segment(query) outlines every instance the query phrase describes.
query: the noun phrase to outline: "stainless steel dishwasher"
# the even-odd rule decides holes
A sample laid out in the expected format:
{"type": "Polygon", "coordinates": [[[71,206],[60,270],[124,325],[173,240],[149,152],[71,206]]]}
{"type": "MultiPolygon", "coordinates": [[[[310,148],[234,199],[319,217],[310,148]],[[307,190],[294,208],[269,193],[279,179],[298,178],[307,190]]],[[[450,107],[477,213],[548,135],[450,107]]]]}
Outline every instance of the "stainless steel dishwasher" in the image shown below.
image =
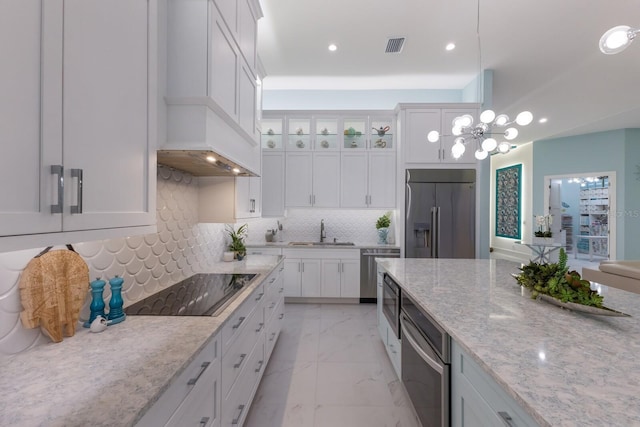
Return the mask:
{"type": "Polygon", "coordinates": [[[360,303],[377,303],[377,266],[374,258],[400,258],[400,248],[368,248],[366,249],[361,249],[360,291],[360,303]]]}

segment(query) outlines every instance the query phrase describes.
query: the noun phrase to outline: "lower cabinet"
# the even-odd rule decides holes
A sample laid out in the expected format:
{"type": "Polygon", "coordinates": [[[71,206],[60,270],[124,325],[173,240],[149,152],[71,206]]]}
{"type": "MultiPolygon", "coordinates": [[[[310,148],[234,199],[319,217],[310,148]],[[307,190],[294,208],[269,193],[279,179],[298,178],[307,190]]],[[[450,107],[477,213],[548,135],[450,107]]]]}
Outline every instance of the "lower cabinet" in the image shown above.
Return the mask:
{"type": "Polygon", "coordinates": [[[237,426],[243,425],[263,373],[281,330],[284,320],[284,266],[281,262],[274,270],[242,303],[190,365],[166,391],[136,425],[144,427],[170,426],[174,427],[193,426],[204,427],[237,426]]]}
{"type": "Polygon", "coordinates": [[[285,266],[284,274],[285,280],[285,296],[292,297],[320,297],[320,270],[321,262],[317,259],[299,259],[287,257],[284,262],[285,266]]]}
{"type": "Polygon", "coordinates": [[[451,427],[493,426],[502,425],[515,427],[534,426],[538,425],[528,413],[510,396],[454,341],[452,341],[451,398],[451,427]]]}
{"type": "Polygon", "coordinates": [[[219,334],[212,338],[206,346],[189,365],[169,387],[136,425],[137,427],[180,426],[190,425],[211,427],[220,426],[220,342],[219,334]]]}
{"type": "Polygon", "coordinates": [[[285,257],[284,281],[285,297],[300,297],[311,298],[318,297],[341,298],[360,298],[360,254],[358,249],[282,249],[285,257]]]}
{"type": "Polygon", "coordinates": [[[322,266],[321,279],[321,289],[320,296],[325,297],[359,298],[360,294],[360,284],[359,280],[360,272],[360,264],[359,259],[324,259],[320,261],[322,266]]]}

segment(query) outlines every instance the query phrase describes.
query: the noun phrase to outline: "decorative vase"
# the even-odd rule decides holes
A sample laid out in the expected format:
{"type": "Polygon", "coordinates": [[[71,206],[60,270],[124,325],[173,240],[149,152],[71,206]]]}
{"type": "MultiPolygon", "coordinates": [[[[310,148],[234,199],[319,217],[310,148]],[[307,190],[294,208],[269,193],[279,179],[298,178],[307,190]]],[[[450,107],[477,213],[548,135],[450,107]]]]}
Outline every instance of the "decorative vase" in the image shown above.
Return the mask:
{"type": "Polygon", "coordinates": [[[389,230],[386,226],[382,228],[378,228],[377,230],[378,236],[378,244],[387,244],[387,238],[389,230]]]}
{"type": "Polygon", "coordinates": [[[242,261],[244,258],[246,254],[247,253],[244,253],[236,252],[236,257],[237,261],[242,261]]]}
{"type": "Polygon", "coordinates": [[[552,237],[535,237],[535,235],[532,239],[532,243],[534,244],[545,245],[550,245],[554,243],[554,238],[552,237]]]}

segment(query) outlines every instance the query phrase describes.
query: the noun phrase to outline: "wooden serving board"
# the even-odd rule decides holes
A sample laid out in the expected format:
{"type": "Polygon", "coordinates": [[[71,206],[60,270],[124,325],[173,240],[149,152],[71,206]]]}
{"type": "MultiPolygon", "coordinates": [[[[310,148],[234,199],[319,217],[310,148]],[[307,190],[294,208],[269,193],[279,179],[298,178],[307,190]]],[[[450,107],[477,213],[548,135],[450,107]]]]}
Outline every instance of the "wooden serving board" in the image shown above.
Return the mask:
{"type": "Polygon", "coordinates": [[[45,334],[55,342],[62,342],[63,336],[73,336],[78,322],[80,310],[88,294],[89,280],[89,272],[87,264],[76,252],[69,250],[53,250],[45,253],[31,260],[21,275],[19,285],[22,305],[24,309],[20,315],[23,325],[27,328],[34,328],[40,326],[45,334]]]}

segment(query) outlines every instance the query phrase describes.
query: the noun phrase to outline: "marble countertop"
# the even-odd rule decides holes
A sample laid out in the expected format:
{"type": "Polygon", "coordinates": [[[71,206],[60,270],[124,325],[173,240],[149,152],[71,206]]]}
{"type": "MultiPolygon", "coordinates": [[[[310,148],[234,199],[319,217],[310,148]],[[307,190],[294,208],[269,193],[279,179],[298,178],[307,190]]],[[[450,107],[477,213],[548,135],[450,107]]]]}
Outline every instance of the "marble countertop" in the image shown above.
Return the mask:
{"type": "Polygon", "coordinates": [[[254,291],[282,260],[282,256],[250,256],[246,261],[221,263],[207,273],[257,273],[262,275],[248,287],[217,317],[199,317],[128,316],[125,321],[95,335],[80,326],[73,337],[65,337],[61,343],[50,343],[0,361],[0,426],[95,427],[133,426],[204,347],[239,305],[254,291]]]}
{"type": "Polygon", "coordinates": [[[511,274],[518,273],[519,264],[498,260],[383,259],[378,262],[401,284],[403,289],[440,323],[459,344],[542,426],[640,426],[640,295],[602,286],[605,306],[630,314],[631,318],[596,316],[572,312],[543,302],[524,297],[511,274]]]}

